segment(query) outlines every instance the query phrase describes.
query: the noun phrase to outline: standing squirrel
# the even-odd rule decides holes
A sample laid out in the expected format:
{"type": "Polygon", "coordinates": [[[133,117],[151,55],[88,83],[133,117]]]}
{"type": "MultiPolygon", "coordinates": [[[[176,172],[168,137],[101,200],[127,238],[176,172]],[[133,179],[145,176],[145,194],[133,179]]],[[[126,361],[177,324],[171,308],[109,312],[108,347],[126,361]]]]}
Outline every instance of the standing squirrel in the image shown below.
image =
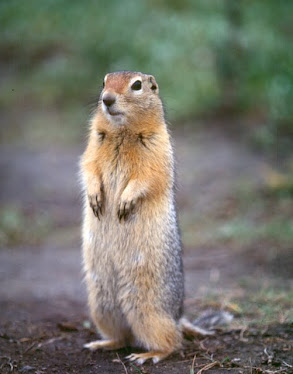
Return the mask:
{"type": "Polygon", "coordinates": [[[81,173],[85,199],[84,204],[83,237],[83,259],[90,311],[94,322],[103,339],[85,344],[88,349],[118,349],[129,345],[143,347],[148,353],[131,354],[127,358],[140,364],[151,358],[156,363],[181,347],[184,333],[208,335],[212,333],[193,325],[182,317],[183,309],[184,285],[181,242],[178,227],[174,193],[174,166],[173,151],[156,80],[153,76],[136,72],[124,71],[106,74],[97,109],[91,121],[88,144],[81,161],[81,173]]]}

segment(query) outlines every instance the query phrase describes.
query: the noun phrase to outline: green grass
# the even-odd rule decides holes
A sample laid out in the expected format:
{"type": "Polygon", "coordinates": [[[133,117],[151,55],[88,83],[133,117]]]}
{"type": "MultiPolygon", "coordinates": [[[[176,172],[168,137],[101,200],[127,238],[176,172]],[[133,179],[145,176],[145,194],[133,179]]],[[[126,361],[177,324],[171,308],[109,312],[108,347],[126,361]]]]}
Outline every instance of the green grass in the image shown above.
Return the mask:
{"type": "Polygon", "coordinates": [[[278,288],[264,287],[257,291],[249,293],[244,297],[234,301],[238,304],[242,311],[241,318],[251,323],[262,325],[267,325],[275,323],[293,323],[293,290],[286,290],[283,288],[278,288]]]}
{"type": "Polygon", "coordinates": [[[74,107],[68,106],[60,110],[46,108],[42,110],[40,109],[23,111],[21,117],[17,111],[11,111],[10,114],[2,119],[3,125],[0,130],[0,134],[3,144],[20,145],[33,149],[42,150],[45,148],[51,148],[52,146],[69,147],[73,145],[80,144],[86,139],[89,119],[91,112],[90,107],[74,107]]]}
{"type": "Polygon", "coordinates": [[[222,308],[228,310],[236,317],[228,327],[239,328],[247,327],[252,325],[265,326],[278,323],[293,323],[293,291],[292,287],[274,284],[274,280],[270,279],[256,280],[249,277],[241,279],[239,289],[222,292],[218,290],[217,292],[210,292],[201,296],[200,303],[202,311],[211,308],[222,308]]]}
{"type": "Polygon", "coordinates": [[[103,76],[106,72],[125,69],[148,72],[156,76],[171,120],[191,117],[212,112],[220,108],[240,113],[246,112],[259,113],[265,130],[255,137],[258,144],[268,147],[271,153],[278,132],[284,133],[287,138],[291,137],[293,85],[292,63],[293,59],[291,34],[292,30],[291,14],[293,5],[291,1],[277,2],[270,0],[265,3],[258,0],[248,5],[244,2],[221,0],[212,3],[201,0],[141,1],[130,0],[123,2],[116,0],[110,2],[105,0],[84,2],[65,0],[38,1],[28,0],[22,3],[16,0],[0,2],[0,16],[1,32],[0,49],[2,57],[3,85],[0,95],[0,107],[9,109],[34,106],[42,109],[50,107],[59,109],[69,105],[81,109],[92,95],[98,95],[103,76]]]}
{"type": "Polygon", "coordinates": [[[293,238],[293,220],[288,220],[281,217],[276,217],[265,222],[259,224],[240,218],[234,219],[216,227],[212,235],[214,239],[227,241],[232,240],[237,240],[244,244],[250,244],[256,241],[263,240],[277,242],[283,244],[292,242],[293,238]]]}
{"type": "Polygon", "coordinates": [[[293,240],[293,221],[286,218],[277,216],[270,219],[266,222],[258,223],[239,216],[230,220],[217,222],[212,219],[206,221],[196,222],[191,226],[183,226],[183,242],[187,247],[197,245],[195,246],[206,245],[204,246],[224,245],[228,244],[238,248],[242,246],[250,246],[260,241],[275,243],[277,243],[282,246],[288,246],[293,240]]]}
{"type": "Polygon", "coordinates": [[[254,188],[256,186],[243,186],[231,188],[231,196],[227,197],[227,202],[221,200],[220,216],[217,215],[217,209],[210,213],[196,215],[196,212],[187,210],[183,211],[181,222],[182,226],[183,242],[186,246],[198,246],[202,245],[209,246],[223,246],[228,245],[235,248],[244,248],[251,247],[258,243],[268,243],[279,248],[289,248],[293,241],[292,196],[286,192],[280,193],[280,189],[272,191],[270,186],[263,185],[262,190],[254,188]],[[232,196],[234,206],[231,213],[229,213],[229,205],[232,196]]]}
{"type": "Polygon", "coordinates": [[[0,247],[12,247],[37,245],[40,244],[51,230],[52,222],[46,213],[33,213],[24,212],[21,207],[14,205],[1,206],[0,221],[0,247]]]}

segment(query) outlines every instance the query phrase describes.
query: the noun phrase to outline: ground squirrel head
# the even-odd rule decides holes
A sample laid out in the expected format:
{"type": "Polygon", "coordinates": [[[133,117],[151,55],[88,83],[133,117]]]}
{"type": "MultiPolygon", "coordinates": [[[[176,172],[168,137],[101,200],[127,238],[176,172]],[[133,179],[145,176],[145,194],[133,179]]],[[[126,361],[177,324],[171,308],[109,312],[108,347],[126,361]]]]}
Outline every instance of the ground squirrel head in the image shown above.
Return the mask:
{"type": "Polygon", "coordinates": [[[163,110],[162,103],[158,95],[159,89],[155,79],[152,75],[143,74],[139,72],[122,71],[107,74],[104,79],[103,84],[103,89],[101,93],[98,110],[99,114],[103,116],[110,125],[121,125],[134,124],[144,122],[154,122],[154,116],[159,121],[163,120],[163,110]]]}

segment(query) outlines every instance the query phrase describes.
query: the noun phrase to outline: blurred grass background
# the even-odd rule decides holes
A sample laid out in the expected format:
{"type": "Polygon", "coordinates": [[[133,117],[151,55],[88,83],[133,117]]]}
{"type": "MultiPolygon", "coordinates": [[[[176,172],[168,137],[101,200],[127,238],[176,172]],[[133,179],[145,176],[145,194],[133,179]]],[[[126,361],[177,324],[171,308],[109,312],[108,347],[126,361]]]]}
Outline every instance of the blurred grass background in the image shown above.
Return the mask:
{"type": "MultiPolygon", "coordinates": [[[[104,1],[50,0],[46,1],[28,0],[22,3],[16,0],[0,1],[1,38],[0,42],[2,87],[0,98],[1,108],[16,110],[29,107],[62,109],[63,112],[85,113],[84,106],[94,97],[98,95],[98,89],[105,73],[117,70],[137,70],[154,74],[161,85],[161,91],[171,121],[221,113],[226,115],[234,113],[254,117],[254,127],[253,138],[257,145],[274,152],[274,147],[281,142],[280,152],[288,151],[292,144],[293,132],[292,124],[293,106],[293,72],[292,23],[293,3],[289,0],[246,1],[222,0],[209,1],[199,0],[180,0],[104,1]]],[[[75,126],[80,123],[81,115],[76,119],[75,126]]]]}
{"type": "MultiPolygon", "coordinates": [[[[292,196],[293,186],[293,159],[292,155],[293,135],[293,52],[292,43],[293,25],[292,21],[293,3],[289,0],[248,1],[220,0],[211,1],[197,0],[88,1],[84,2],[73,0],[24,1],[0,1],[0,18],[1,32],[0,47],[1,55],[0,74],[2,82],[0,97],[2,144],[21,144],[33,149],[42,149],[51,145],[70,146],[83,140],[91,105],[96,103],[104,73],[117,70],[136,70],[154,74],[159,82],[167,111],[168,119],[178,127],[187,122],[191,125],[192,131],[197,131],[198,119],[222,118],[218,125],[241,118],[245,124],[240,130],[250,146],[265,155],[272,165],[267,168],[266,176],[269,193],[276,198],[292,196]]],[[[227,227],[217,230],[219,237],[249,232],[249,221],[239,228],[238,217],[227,227]]],[[[19,221],[22,217],[17,211],[14,215],[19,221]]],[[[11,217],[3,220],[5,228],[11,217]]],[[[6,217],[7,208],[2,212],[6,217]]]]}
{"type": "MultiPolygon", "coordinates": [[[[96,105],[104,74],[118,70],[134,70],[153,74],[158,82],[169,120],[179,141],[179,151],[187,160],[183,177],[192,179],[186,202],[182,192],[179,201],[184,246],[188,248],[226,247],[244,255],[239,262],[251,257],[251,262],[274,268],[274,275],[292,278],[293,206],[293,47],[293,2],[289,0],[238,0],[140,0],[117,1],[39,0],[1,0],[0,5],[0,78],[1,141],[4,151],[0,160],[3,164],[1,177],[6,186],[0,203],[0,247],[39,246],[54,232],[55,242],[70,247],[78,245],[79,205],[72,186],[76,178],[71,163],[76,162],[85,134],[91,107],[96,105]],[[230,133],[238,133],[236,148],[243,137],[246,147],[264,163],[261,186],[242,177],[223,200],[215,192],[216,208],[210,208],[208,203],[203,209],[198,209],[196,199],[201,193],[192,178],[197,178],[194,162],[194,150],[201,147],[201,141],[192,135],[212,128],[229,138],[230,133]],[[22,175],[16,181],[12,174],[22,175]],[[21,188],[15,189],[17,182],[21,188]]],[[[204,186],[207,190],[212,179],[225,179],[225,175],[216,174],[217,164],[209,175],[204,169],[199,173],[207,175],[204,186]]],[[[203,163],[217,143],[217,139],[201,149],[203,163]]],[[[285,310],[290,309],[290,302],[286,301],[285,310]]],[[[266,305],[267,299],[260,305],[266,305]]]]}

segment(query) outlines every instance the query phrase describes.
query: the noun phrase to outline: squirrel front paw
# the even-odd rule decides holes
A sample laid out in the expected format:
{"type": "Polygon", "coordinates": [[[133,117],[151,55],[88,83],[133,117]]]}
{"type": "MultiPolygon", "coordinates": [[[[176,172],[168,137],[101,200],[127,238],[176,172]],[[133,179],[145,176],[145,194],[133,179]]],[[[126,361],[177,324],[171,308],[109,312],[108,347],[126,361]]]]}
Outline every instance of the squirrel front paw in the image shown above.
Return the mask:
{"type": "Polygon", "coordinates": [[[101,216],[103,215],[104,207],[104,201],[102,188],[99,193],[88,193],[88,197],[89,203],[90,206],[93,211],[94,215],[100,220],[101,216]]]}
{"type": "Polygon", "coordinates": [[[124,222],[125,221],[129,218],[130,215],[134,213],[135,208],[137,204],[137,199],[123,199],[121,198],[118,208],[118,218],[120,223],[124,218],[124,222]]]}

